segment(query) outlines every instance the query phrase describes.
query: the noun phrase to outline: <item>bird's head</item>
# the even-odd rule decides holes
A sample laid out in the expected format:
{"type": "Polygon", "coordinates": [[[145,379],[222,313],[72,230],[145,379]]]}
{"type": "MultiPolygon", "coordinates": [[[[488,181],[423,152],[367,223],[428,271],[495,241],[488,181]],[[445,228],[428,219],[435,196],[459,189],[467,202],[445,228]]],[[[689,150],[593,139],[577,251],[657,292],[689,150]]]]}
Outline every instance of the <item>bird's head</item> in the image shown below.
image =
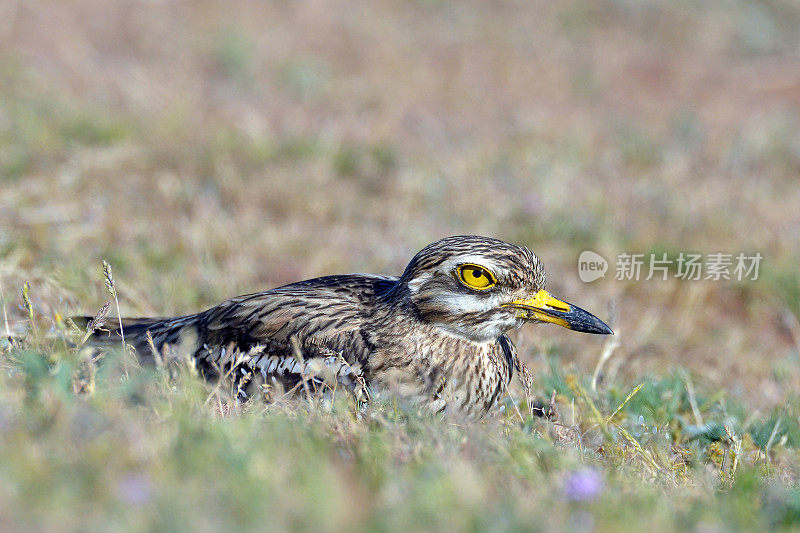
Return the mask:
{"type": "Polygon", "coordinates": [[[597,317],[578,307],[556,298],[545,291],[545,272],[541,261],[529,249],[495,239],[477,236],[456,236],[443,239],[426,246],[409,263],[398,283],[407,296],[413,309],[425,321],[443,328],[455,334],[479,341],[495,339],[505,332],[526,322],[545,322],[557,324],[575,331],[600,334],[612,334],[612,330],[597,317]]]}

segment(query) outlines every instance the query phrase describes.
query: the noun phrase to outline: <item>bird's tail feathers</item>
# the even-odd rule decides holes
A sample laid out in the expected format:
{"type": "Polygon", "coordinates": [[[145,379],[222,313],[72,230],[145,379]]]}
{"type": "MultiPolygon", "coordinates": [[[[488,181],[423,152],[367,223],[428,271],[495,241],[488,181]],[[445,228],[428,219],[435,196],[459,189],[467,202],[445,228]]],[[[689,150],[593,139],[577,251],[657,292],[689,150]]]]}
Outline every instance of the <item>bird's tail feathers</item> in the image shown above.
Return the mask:
{"type": "MultiPolygon", "coordinates": [[[[160,354],[165,344],[178,348],[182,348],[189,353],[193,353],[197,347],[197,330],[196,326],[198,314],[189,316],[158,318],[122,318],[120,331],[120,321],[109,318],[104,324],[93,331],[87,340],[87,344],[98,346],[110,346],[122,344],[123,336],[127,344],[134,347],[141,357],[149,357],[155,349],[160,354]]],[[[94,318],[85,317],[73,317],[73,321],[80,327],[86,327],[94,318]]]]}

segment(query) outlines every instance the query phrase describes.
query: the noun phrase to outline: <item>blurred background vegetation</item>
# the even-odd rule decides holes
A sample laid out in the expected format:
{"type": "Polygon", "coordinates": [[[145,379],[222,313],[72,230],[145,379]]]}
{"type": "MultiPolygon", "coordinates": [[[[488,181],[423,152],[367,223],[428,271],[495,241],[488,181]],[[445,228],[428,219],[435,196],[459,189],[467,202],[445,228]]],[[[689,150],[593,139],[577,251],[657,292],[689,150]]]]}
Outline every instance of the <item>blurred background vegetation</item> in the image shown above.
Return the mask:
{"type": "Polygon", "coordinates": [[[11,329],[31,332],[15,349],[5,343],[0,409],[0,526],[52,528],[264,527],[283,528],[523,527],[603,529],[644,520],[644,508],[662,528],[790,526],[800,521],[798,399],[800,377],[800,6],[793,0],[658,1],[648,0],[463,2],[419,1],[73,2],[1,0],[0,9],[0,282],[11,329]],[[228,297],[319,275],[348,272],[400,273],[413,252],[439,237],[467,232],[494,236],[531,247],[546,262],[549,290],[610,319],[619,340],[591,386],[604,341],[543,325],[514,333],[520,352],[535,374],[534,396],[548,403],[554,389],[563,426],[514,414],[465,429],[387,404],[360,418],[344,405],[323,416],[308,408],[228,408],[206,400],[206,391],[189,377],[179,383],[146,369],[126,375],[111,361],[90,397],[73,397],[69,377],[77,368],[67,349],[46,340],[62,315],[95,312],[108,298],[98,264],[104,257],[114,268],[123,315],[170,315],[195,311],[228,297]],[[620,252],[760,252],[764,257],[760,279],[746,282],[616,281],[611,275],[587,286],[577,279],[576,257],[587,248],[613,259],[620,252]],[[561,493],[574,473],[601,476],[601,494],[588,503],[561,493]],[[628,436],[595,420],[592,404],[608,417],[639,383],[648,382],[620,411],[628,436]],[[28,317],[18,289],[28,280],[34,320],[28,317]]]}

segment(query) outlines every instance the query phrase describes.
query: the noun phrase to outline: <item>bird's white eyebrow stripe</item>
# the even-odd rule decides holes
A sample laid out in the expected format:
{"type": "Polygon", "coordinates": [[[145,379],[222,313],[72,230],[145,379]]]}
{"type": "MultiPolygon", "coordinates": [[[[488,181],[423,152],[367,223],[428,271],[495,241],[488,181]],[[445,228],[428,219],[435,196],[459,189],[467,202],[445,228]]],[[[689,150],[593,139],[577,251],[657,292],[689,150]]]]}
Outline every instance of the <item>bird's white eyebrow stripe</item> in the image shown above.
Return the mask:
{"type": "Polygon", "coordinates": [[[484,268],[494,273],[497,268],[497,265],[493,259],[485,256],[475,255],[470,255],[466,256],[460,256],[442,264],[456,268],[461,265],[466,264],[473,264],[484,268]]]}

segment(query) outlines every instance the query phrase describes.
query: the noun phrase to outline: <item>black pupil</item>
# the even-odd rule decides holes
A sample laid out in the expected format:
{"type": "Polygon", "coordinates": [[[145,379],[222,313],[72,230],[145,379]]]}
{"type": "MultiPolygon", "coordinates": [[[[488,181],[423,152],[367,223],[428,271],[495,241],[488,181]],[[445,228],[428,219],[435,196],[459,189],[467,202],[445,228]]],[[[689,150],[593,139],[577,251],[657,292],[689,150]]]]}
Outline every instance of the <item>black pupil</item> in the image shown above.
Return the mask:
{"type": "Polygon", "coordinates": [[[485,277],[485,273],[483,270],[479,269],[473,269],[472,271],[473,277],[475,277],[477,279],[484,277],[485,277]]]}

